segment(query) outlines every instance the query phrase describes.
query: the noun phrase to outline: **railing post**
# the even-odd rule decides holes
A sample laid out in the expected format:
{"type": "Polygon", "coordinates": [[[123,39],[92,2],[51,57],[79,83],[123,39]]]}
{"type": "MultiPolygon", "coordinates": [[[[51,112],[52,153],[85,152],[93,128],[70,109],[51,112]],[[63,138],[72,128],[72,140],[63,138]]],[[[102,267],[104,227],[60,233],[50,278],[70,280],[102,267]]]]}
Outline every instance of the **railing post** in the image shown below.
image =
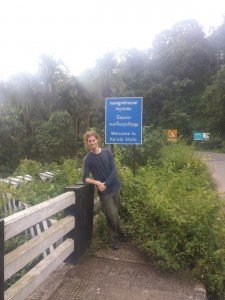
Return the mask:
{"type": "Polygon", "coordinates": [[[4,219],[0,219],[0,300],[4,300],[4,219]]]}
{"type": "Polygon", "coordinates": [[[94,185],[79,183],[74,185],[65,187],[65,191],[74,191],[76,199],[74,205],[65,210],[65,215],[75,215],[75,229],[69,233],[69,237],[74,238],[75,242],[75,251],[69,257],[66,261],[72,263],[77,263],[80,257],[85,254],[90,246],[93,232],[93,219],[94,197],[94,185]]]}

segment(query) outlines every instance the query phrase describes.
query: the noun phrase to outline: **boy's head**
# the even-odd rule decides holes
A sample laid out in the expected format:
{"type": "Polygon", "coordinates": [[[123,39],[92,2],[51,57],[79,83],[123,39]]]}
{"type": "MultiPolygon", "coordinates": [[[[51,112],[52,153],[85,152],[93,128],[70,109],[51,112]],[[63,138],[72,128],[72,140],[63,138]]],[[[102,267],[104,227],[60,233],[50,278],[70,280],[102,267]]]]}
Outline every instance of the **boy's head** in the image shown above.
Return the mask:
{"type": "Polygon", "coordinates": [[[88,131],[84,134],[83,138],[85,146],[87,146],[89,149],[92,148],[93,145],[94,147],[93,142],[95,145],[95,147],[98,146],[99,141],[100,143],[100,138],[98,134],[94,131],[88,131]]]}

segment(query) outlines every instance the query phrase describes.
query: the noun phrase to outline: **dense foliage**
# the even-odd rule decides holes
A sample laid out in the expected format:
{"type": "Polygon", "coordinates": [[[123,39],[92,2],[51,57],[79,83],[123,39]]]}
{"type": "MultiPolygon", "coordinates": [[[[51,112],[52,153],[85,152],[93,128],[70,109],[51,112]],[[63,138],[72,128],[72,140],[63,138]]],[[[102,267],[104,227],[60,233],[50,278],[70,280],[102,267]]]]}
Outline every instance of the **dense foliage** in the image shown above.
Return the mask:
{"type": "Polygon", "coordinates": [[[225,216],[221,209],[225,202],[220,199],[213,189],[211,181],[205,163],[195,156],[191,150],[182,144],[172,144],[163,147],[160,158],[154,159],[150,158],[145,166],[140,167],[134,179],[131,170],[120,165],[120,174],[123,184],[122,193],[124,218],[126,222],[127,229],[132,238],[143,251],[155,259],[160,267],[177,270],[189,268],[195,277],[205,284],[210,295],[224,300],[225,292],[225,216]]]}
{"type": "Polygon", "coordinates": [[[3,213],[1,210],[4,199],[2,198],[2,194],[5,193],[11,194],[13,198],[18,199],[23,202],[32,205],[39,203],[63,193],[66,186],[75,183],[79,182],[81,179],[81,172],[82,162],[77,159],[67,159],[63,160],[60,164],[52,163],[43,163],[25,159],[26,160],[22,160],[20,164],[16,170],[13,175],[23,175],[28,174],[32,176],[34,180],[25,184],[20,185],[18,189],[13,186],[2,184],[0,186],[0,217],[3,213]],[[54,173],[53,179],[42,182],[39,173],[49,171],[54,173]]]}
{"type": "Polygon", "coordinates": [[[182,138],[192,141],[193,131],[210,132],[212,138],[223,140],[225,135],[224,128],[224,84],[225,42],[224,38],[225,22],[218,28],[212,31],[210,35],[206,36],[201,27],[196,21],[191,19],[177,23],[171,28],[160,33],[155,39],[151,47],[145,51],[129,49],[108,53],[98,59],[94,68],[87,71],[78,79],[72,76],[63,62],[46,55],[40,57],[38,73],[34,74],[18,74],[0,83],[0,172],[4,173],[15,169],[21,158],[26,158],[47,161],[59,161],[61,156],[68,157],[74,157],[79,151],[82,141],[82,135],[85,130],[94,127],[100,130],[104,127],[104,97],[121,96],[138,96],[144,98],[143,125],[148,126],[160,127],[164,129],[176,128],[182,138]]]}

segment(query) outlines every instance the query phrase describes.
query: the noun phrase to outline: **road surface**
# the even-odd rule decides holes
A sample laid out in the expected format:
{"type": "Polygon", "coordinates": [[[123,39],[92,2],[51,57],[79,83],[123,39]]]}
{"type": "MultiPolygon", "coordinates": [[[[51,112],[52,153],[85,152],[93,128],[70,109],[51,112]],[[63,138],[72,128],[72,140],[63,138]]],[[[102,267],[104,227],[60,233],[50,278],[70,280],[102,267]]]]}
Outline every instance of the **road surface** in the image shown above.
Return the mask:
{"type": "Polygon", "coordinates": [[[212,174],[212,177],[214,181],[218,191],[222,194],[225,194],[225,154],[221,153],[203,152],[201,152],[201,155],[204,159],[208,165],[210,170],[212,174]]]}

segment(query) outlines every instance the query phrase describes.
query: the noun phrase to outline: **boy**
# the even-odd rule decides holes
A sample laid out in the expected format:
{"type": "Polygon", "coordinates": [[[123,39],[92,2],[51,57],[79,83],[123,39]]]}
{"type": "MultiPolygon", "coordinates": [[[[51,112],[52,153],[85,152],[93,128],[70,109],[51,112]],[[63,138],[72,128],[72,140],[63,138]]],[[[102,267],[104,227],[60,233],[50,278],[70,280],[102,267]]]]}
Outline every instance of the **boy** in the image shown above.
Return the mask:
{"type": "Polygon", "coordinates": [[[85,145],[89,148],[90,152],[86,155],[84,159],[83,174],[83,181],[87,183],[96,185],[100,199],[103,212],[106,216],[108,232],[109,241],[111,249],[116,250],[120,249],[118,243],[116,239],[116,235],[119,235],[120,239],[125,242],[128,241],[120,218],[118,213],[120,206],[120,192],[121,184],[117,176],[116,172],[116,168],[113,157],[112,152],[108,149],[99,147],[100,140],[99,135],[93,131],[89,131],[84,134],[84,141],[85,145]],[[92,178],[89,177],[91,172],[92,178]]]}

